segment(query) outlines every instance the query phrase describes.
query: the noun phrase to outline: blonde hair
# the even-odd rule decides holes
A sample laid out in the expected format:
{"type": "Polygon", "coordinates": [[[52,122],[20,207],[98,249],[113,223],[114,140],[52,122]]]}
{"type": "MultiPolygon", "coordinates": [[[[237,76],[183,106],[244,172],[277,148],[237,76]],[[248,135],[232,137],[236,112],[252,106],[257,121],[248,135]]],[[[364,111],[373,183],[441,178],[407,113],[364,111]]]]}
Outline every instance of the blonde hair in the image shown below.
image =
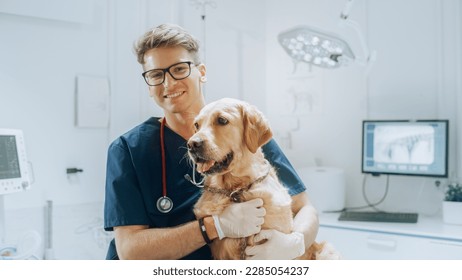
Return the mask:
{"type": "Polygon", "coordinates": [[[188,51],[192,55],[194,64],[200,64],[199,47],[199,41],[180,26],[173,24],[162,24],[148,31],[135,42],[134,47],[134,51],[137,57],[137,61],[141,64],[145,64],[144,56],[147,51],[154,48],[169,47],[182,47],[188,51]]]}

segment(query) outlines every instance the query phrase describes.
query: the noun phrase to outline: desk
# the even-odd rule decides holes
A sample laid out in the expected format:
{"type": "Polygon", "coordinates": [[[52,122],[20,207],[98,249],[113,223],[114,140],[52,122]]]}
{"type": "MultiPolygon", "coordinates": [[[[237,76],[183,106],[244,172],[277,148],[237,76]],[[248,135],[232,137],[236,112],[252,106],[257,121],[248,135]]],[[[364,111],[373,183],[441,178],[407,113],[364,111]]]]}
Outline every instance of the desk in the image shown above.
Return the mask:
{"type": "Polygon", "coordinates": [[[342,254],[344,259],[387,259],[391,260],[402,259],[451,259],[462,260],[462,226],[445,224],[440,217],[431,217],[419,215],[418,222],[414,224],[370,222],[337,221],[339,213],[319,214],[320,226],[317,241],[321,241],[325,240],[333,244],[336,249],[342,254]]]}

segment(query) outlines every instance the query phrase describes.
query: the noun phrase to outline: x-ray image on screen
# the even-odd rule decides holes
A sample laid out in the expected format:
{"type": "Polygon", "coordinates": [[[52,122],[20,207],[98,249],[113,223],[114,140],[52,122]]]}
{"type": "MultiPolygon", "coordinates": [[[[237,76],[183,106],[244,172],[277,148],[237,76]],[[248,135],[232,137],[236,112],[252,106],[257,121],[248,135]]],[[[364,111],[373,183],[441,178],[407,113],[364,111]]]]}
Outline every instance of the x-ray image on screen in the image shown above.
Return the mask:
{"type": "Polygon", "coordinates": [[[383,174],[412,175],[425,176],[446,177],[448,168],[447,164],[448,160],[448,120],[396,121],[363,121],[362,173],[383,174]]]}
{"type": "Polygon", "coordinates": [[[394,126],[376,127],[374,132],[375,136],[374,141],[374,160],[377,162],[392,163],[419,164],[431,164],[434,160],[434,128],[428,124],[424,126],[394,126]]]}

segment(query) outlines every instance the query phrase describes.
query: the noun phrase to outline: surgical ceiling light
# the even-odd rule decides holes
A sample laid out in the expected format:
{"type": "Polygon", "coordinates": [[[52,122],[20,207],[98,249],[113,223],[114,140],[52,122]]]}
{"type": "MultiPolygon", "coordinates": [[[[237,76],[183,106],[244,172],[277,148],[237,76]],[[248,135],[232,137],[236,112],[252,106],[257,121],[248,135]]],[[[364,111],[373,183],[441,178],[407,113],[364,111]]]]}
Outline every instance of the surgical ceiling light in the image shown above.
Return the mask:
{"type": "Polygon", "coordinates": [[[344,8],[340,15],[340,25],[350,27],[354,29],[358,36],[364,53],[364,59],[356,57],[347,42],[335,34],[326,32],[309,26],[299,26],[283,32],[278,35],[278,40],[281,45],[289,56],[293,59],[295,63],[300,62],[305,62],[319,67],[331,69],[346,65],[353,61],[359,62],[360,64],[368,66],[366,72],[370,71],[371,62],[375,60],[376,52],[370,52],[362,35],[359,24],[349,19],[349,14],[354,0],[347,0],[344,8]]]}
{"type": "Polygon", "coordinates": [[[335,35],[331,35],[325,32],[309,27],[297,27],[279,34],[278,38],[279,42],[287,53],[296,61],[301,61],[325,68],[335,68],[354,60],[355,56],[347,43],[342,39],[335,35]]]}

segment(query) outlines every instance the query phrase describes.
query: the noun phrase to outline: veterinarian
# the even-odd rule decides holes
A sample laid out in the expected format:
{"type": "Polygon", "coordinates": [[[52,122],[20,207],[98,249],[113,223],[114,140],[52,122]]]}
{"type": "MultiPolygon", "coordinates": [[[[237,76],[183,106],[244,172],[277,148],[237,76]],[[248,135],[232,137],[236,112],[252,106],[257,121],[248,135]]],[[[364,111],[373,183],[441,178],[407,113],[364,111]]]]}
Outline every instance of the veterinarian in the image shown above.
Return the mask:
{"type": "Polygon", "coordinates": [[[187,160],[186,142],[194,133],[193,119],[205,104],[202,87],[206,80],[206,68],[199,58],[199,45],[196,39],[179,26],[164,24],[146,32],[135,44],[137,59],[143,69],[143,76],[148,86],[149,94],[163,111],[164,116],[150,118],[113,141],[108,149],[104,214],[104,226],[106,231],[114,231],[115,238],[110,244],[106,259],[211,259],[211,253],[206,243],[218,237],[218,232],[226,237],[244,237],[259,233],[256,238],[269,240],[267,243],[245,249],[249,259],[293,259],[304,253],[305,247],[309,247],[315,239],[318,228],[318,220],[316,211],[310,203],[304,185],[283,153],[274,140],[263,146],[264,154],[277,170],[281,181],[289,190],[294,202],[293,207],[295,215],[293,233],[285,234],[274,230],[262,231],[260,226],[264,221],[265,209],[261,207],[263,203],[261,199],[232,204],[216,219],[210,217],[197,221],[192,210],[202,191],[197,185],[201,176],[187,160]]]}

